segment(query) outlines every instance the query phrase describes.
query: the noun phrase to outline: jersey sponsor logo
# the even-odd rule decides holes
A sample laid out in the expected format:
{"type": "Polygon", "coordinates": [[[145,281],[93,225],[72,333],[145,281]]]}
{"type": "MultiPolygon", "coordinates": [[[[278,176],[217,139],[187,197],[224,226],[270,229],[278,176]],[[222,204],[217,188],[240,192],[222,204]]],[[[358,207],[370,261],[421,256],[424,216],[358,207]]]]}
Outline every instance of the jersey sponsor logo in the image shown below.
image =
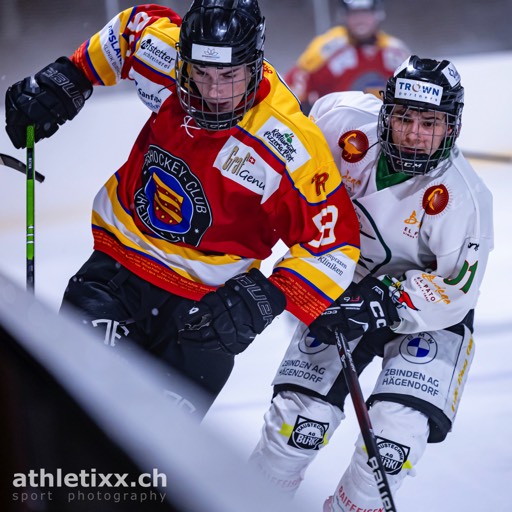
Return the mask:
{"type": "Polygon", "coordinates": [[[403,78],[398,78],[396,82],[395,93],[395,98],[424,102],[422,103],[430,103],[437,106],[440,105],[443,92],[443,87],[434,84],[403,78]]]}
{"type": "Polygon", "coordinates": [[[254,149],[244,144],[233,137],[230,137],[218,154],[213,166],[220,170],[223,176],[233,181],[259,195],[269,197],[278,187],[281,176],[257,154],[254,149]]]}
{"type": "Polygon", "coordinates": [[[201,184],[185,162],[156,146],[151,145],[146,153],[142,173],[142,186],[135,194],[135,207],[138,217],[146,227],[164,239],[173,243],[183,242],[196,247],[212,221],[212,215],[210,207],[201,184]]]}
{"type": "Polygon", "coordinates": [[[329,427],[329,423],[323,423],[298,415],[287,444],[293,447],[304,450],[318,450],[321,445],[325,443],[326,433],[329,427]]]}
{"type": "Polygon", "coordinates": [[[412,239],[417,239],[419,235],[419,230],[422,224],[417,218],[416,210],[413,210],[411,214],[408,218],[404,220],[404,223],[408,225],[403,228],[402,234],[412,239]],[[411,226],[417,226],[417,228],[409,227],[411,226]]]}
{"type": "Polygon", "coordinates": [[[407,335],[400,344],[400,355],[407,361],[414,364],[426,364],[435,359],[438,351],[438,346],[436,341],[428,332],[420,332],[422,333],[407,335]]]}
{"type": "Polygon", "coordinates": [[[342,159],[349,163],[356,163],[360,161],[365,157],[369,147],[368,137],[362,131],[356,130],[352,130],[344,133],[338,140],[338,145],[342,151],[341,153],[342,159]]]}
{"type": "Polygon", "coordinates": [[[308,329],[306,329],[301,337],[299,341],[298,346],[299,351],[305,354],[315,354],[326,350],[329,346],[311,335],[308,329]]]}
{"type": "Polygon", "coordinates": [[[130,72],[130,78],[134,81],[139,99],[151,110],[157,113],[163,103],[172,93],[168,87],[164,87],[160,84],[153,82],[144,76],[132,69],[130,72]]]}
{"type": "Polygon", "coordinates": [[[382,280],[383,284],[384,284],[390,288],[391,297],[397,309],[404,308],[406,307],[413,310],[420,311],[414,304],[409,294],[405,291],[403,286],[401,282],[397,280],[393,281],[386,275],[382,280]]]}
{"type": "Polygon", "coordinates": [[[141,41],[138,49],[135,54],[137,59],[147,64],[151,67],[167,74],[173,69],[176,58],[176,51],[167,43],[152,34],[144,37],[141,41]]]}
{"type": "Polygon", "coordinates": [[[117,75],[121,75],[122,62],[121,51],[118,37],[120,21],[117,17],[115,24],[109,24],[106,30],[106,34],[103,30],[100,34],[101,48],[102,46],[103,53],[107,61],[117,75]]]}
{"type": "Polygon", "coordinates": [[[436,215],[440,213],[445,209],[449,202],[449,194],[447,189],[445,185],[441,184],[429,187],[425,192],[423,196],[422,202],[422,206],[427,214],[432,216],[436,215]]]}
{"type": "Polygon", "coordinates": [[[377,446],[384,469],[387,474],[394,475],[398,474],[406,462],[410,452],[410,447],[398,443],[378,436],[376,436],[376,440],[377,446]]]}
{"type": "Polygon", "coordinates": [[[416,210],[413,210],[410,216],[406,219],[404,221],[405,224],[413,225],[417,225],[419,229],[420,228],[422,223],[417,219],[417,215],[416,210]]]}
{"type": "Polygon", "coordinates": [[[277,152],[286,162],[288,169],[292,173],[312,158],[304,146],[291,130],[289,127],[280,122],[276,118],[272,117],[257,131],[255,135],[277,151],[277,152]]]}
{"type": "Polygon", "coordinates": [[[361,185],[361,180],[356,178],[353,178],[350,174],[349,170],[346,170],[345,174],[342,174],[343,184],[344,182],[345,187],[349,192],[353,192],[355,188],[361,185]]]}
{"type": "MultiPolygon", "coordinates": [[[[428,289],[430,293],[435,295],[435,300],[429,299],[433,302],[442,302],[449,305],[451,301],[446,293],[446,288],[439,285],[435,282],[436,276],[432,274],[428,273],[422,273],[420,279],[429,282],[430,284],[429,286],[426,282],[422,288],[423,290],[428,289]]],[[[417,284],[420,288],[421,285],[418,278],[417,284]]],[[[426,296],[425,299],[429,300],[426,296]]]]}
{"type": "MultiPolygon", "coordinates": [[[[278,376],[287,377],[291,377],[308,382],[318,383],[322,382],[326,369],[325,367],[309,361],[298,359],[286,359],[281,363],[281,367],[278,371],[278,376]]],[[[325,345],[325,349],[329,346],[325,345]]]]}

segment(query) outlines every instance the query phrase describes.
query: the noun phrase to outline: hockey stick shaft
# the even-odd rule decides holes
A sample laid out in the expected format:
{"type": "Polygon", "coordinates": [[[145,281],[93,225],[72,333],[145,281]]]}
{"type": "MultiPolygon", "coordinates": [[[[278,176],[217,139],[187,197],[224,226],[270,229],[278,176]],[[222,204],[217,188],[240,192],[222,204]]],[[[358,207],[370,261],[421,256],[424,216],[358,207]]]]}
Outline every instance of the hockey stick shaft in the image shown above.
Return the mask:
{"type": "Polygon", "coordinates": [[[512,163],[512,155],[502,154],[498,154],[481,152],[468,150],[462,150],[463,155],[467,158],[470,159],[482,160],[487,161],[499,163],[512,163]]]}
{"type": "MultiPolygon", "coordinates": [[[[6,154],[0,153],[0,165],[8,167],[18,171],[26,176],[27,170],[26,164],[15,158],[6,154]]],[[[45,179],[44,175],[36,171],[34,173],[35,180],[42,183],[45,179]]]]}
{"type": "Polygon", "coordinates": [[[35,147],[34,125],[27,126],[26,163],[26,274],[27,290],[34,292],[35,282],[35,160],[35,147]]]}
{"type": "Polygon", "coordinates": [[[368,462],[372,470],[383,505],[386,512],[397,512],[393,499],[391,491],[377,445],[367,408],[360,385],[356,369],[353,361],[351,352],[346,339],[339,329],[335,329],[336,342],[344,375],[351,397],[361,432],[366,448],[368,456],[368,462]]]}

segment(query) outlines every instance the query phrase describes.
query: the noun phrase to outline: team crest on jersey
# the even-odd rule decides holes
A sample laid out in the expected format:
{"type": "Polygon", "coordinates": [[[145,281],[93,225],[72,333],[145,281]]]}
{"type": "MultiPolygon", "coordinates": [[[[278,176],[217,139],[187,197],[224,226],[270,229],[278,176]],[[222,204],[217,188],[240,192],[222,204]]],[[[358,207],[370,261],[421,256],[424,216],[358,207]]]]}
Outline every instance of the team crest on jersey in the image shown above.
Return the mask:
{"type": "Polygon", "coordinates": [[[320,446],[324,443],[326,433],[329,427],[329,423],[323,423],[298,415],[291,434],[288,441],[288,445],[305,450],[318,450],[320,446]]]}
{"type": "Polygon", "coordinates": [[[447,206],[449,202],[449,194],[447,189],[445,185],[441,184],[429,187],[425,192],[423,196],[422,202],[422,206],[427,214],[432,216],[437,215],[443,211],[447,206]]]}
{"type": "Polygon", "coordinates": [[[210,207],[200,182],[184,161],[155,146],[150,146],[146,154],[142,172],[142,186],[135,194],[135,208],[138,216],[145,226],[164,239],[174,243],[183,242],[196,247],[212,221],[212,216],[210,207]]]}
{"type": "Polygon", "coordinates": [[[376,436],[376,440],[378,449],[386,474],[395,475],[399,473],[406,462],[410,452],[410,447],[398,443],[387,439],[376,436]]]}
{"type": "Polygon", "coordinates": [[[359,130],[351,130],[345,133],[338,139],[338,144],[342,151],[341,154],[343,160],[349,163],[356,163],[360,161],[365,157],[369,147],[369,143],[367,135],[359,130]]]}
{"type": "Polygon", "coordinates": [[[407,361],[414,364],[426,364],[435,359],[438,351],[438,346],[436,341],[428,332],[422,332],[406,336],[400,344],[400,355],[407,361]]]}

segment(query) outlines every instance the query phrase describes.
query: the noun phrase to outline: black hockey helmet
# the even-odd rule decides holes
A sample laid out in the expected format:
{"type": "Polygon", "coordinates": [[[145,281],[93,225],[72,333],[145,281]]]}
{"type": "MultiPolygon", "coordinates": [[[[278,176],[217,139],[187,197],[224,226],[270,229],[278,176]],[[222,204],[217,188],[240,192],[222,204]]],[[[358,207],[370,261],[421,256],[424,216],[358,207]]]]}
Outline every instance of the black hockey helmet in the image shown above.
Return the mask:
{"type": "Polygon", "coordinates": [[[409,174],[424,174],[436,167],[442,161],[447,159],[454,144],[460,133],[462,111],[464,103],[464,89],[461,84],[460,76],[454,65],[447,60],[439,61],[433,59],[423,58],[414,55],[405,60],[395,71],[393,76],[387,81],[386,88],[383,92],[383,105],[380,112],[378,126],[378,134],[382,148],[392,169],[409,174]],[[409,109],[425,112],[430,111],[444,113],[445,136],[438,150],[431,155],[418,152],[402,151],[400,147],[393,142],[390,127],[391,116],[396,116],[397,111],[401,112],[400,116],[405,119],[409,109]]]}
{"type": "Polygon", "coordinates": [[[184,16],[180,32],[176,70],[179,97],[183,108],[193,117],[198,125],[209,130],[221,130],[230,128],[236,125],[253,104],[255,93],[262,77],[264,41],[265,37],[265,20],[261,13],[257,0],[194,0],[189,10],[184,16]],[[206,105],[193,81],[190,77],[190,65],[211,66],[219,68],[233,67],[245,65],[250,74],[250,78],[244,98],[231,113],[212,112],[206,105]]]}

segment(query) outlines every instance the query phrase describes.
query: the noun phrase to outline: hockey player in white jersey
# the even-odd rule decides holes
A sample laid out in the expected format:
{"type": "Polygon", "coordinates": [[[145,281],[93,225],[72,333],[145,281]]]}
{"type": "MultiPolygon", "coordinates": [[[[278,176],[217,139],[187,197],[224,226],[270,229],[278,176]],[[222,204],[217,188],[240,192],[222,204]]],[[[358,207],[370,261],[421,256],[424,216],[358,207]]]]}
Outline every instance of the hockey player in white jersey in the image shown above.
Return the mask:
{"type": "MultiPolygon", "coordinates": [[[[382,357],[382,368],[368,402],[371,421],[392,493],[396,492],[407,475],[413,472],[428,443],[442,442],[452,427],[475,352],[473,315],[489,254],[493,246],[492,195],[455,145],[461,126],[464,92],[459,75],[453,63],[411,56],[396,70],[383,91],[383,102],[375,96],[358,92],[332,93],[316,101],[311,113],[329,143],[359,217],[361,238],[361,257],[354,277],[359,287],[349,289],[309,327],[300,323],[274,380],[274,398],[265,418],[261,438],[250,459],[277,487],[293,496],[308,466],[344,418],[343,407],[348,393],[333,336],[334,327],[342,330],[349,340],[358,374],[377,356],[382,357]],[[385,284],[391,295],[383,298],[388,326],[379,328],[368,307],[371,290],[385,284]],[[399,316],[399,323],[390,325],[394,319],[389,303],[399,316]]],[[[356,442],[354,454],[333,495],[324,505],[324,511],[384,511],[360,434],[356,442]]]]}

